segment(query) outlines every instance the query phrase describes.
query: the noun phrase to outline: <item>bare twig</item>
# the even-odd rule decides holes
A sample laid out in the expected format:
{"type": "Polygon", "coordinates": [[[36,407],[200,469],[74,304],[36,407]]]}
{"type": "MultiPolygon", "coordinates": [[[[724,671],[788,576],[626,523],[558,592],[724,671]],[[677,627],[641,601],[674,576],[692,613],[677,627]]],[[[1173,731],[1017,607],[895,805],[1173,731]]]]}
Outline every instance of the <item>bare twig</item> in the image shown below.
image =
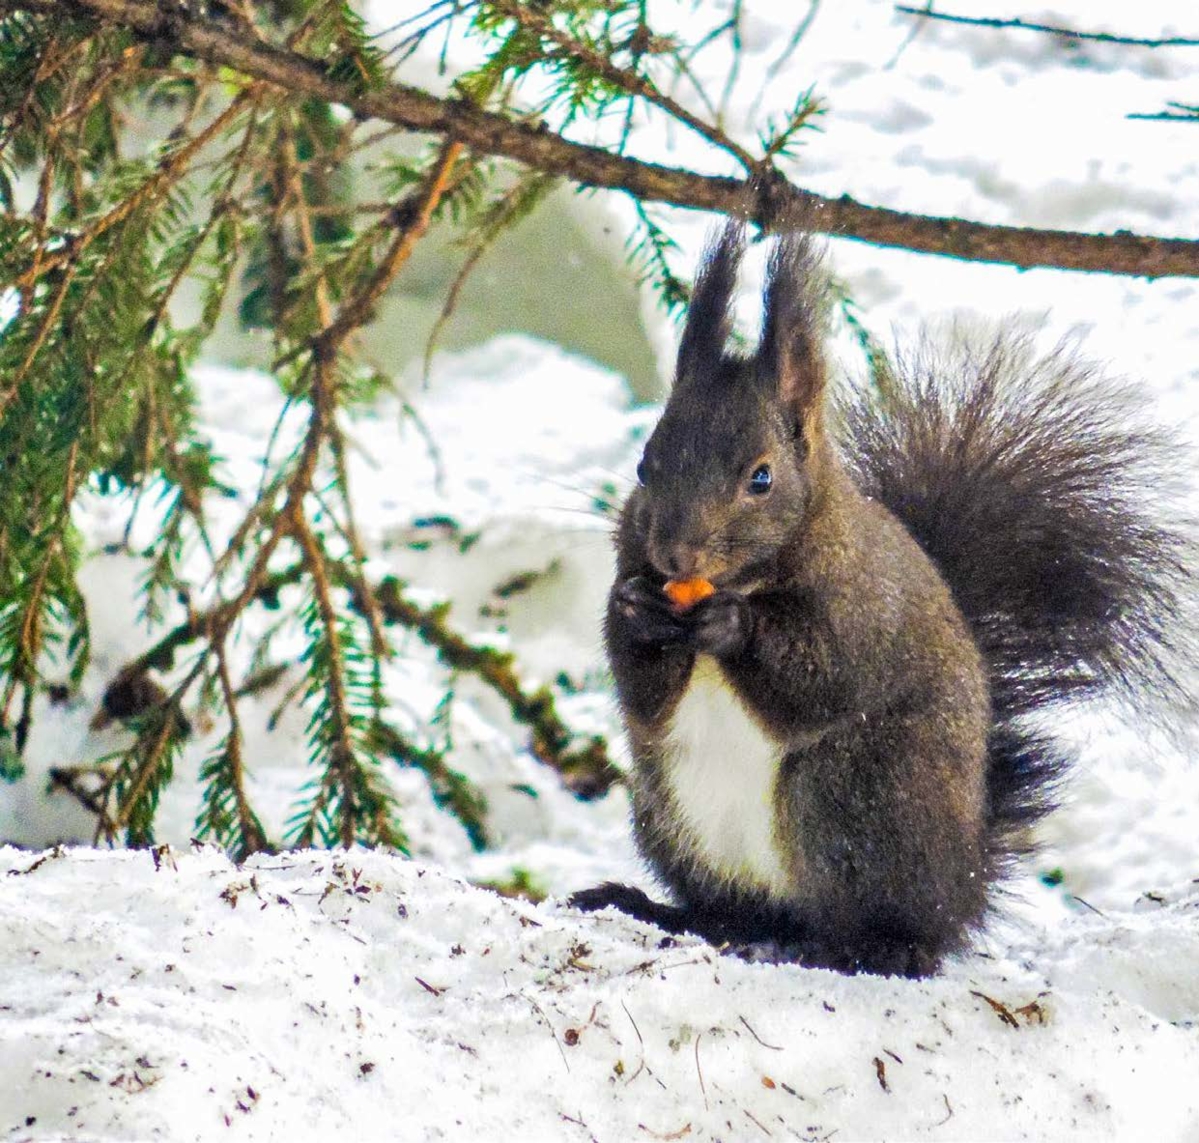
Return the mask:
{"type": "Polygon", "coordinates": [[[757,1032],[749,1023],[743,1015],[739,1015],[739,1021],[743,1024],[753,1037],[761,1046],[770,1050],[779,1051],[785,1050],[780,1046],[770,1044],[761,1039],[757,1032]]]}
{"type": "Polygon", "coordinates": [[[1133,113],[1126,117],[1130,119],[1160,121],[1185,121],[1199,124],[1199,106],[1189,105],[1173,101],[1167,103],[1168,110],[1155,113],[1133,113]]]}
{"type": "Polygon", "coordinates": [[[1012,29],[1050,34],[1069,39],[1151,48],[1199,46],[1199,38],[1180,37],[1139,38],[1109,33],[1079,31],[1068,27],[1042,24],[1018,18],[996,18],[970,17],[936,11],[929,8],[919,8],[897,4],[894,9],[902,14],[959,24],[997,29],[1012,29]]]}
{"type": "Polygon", "coordinates": [[[103,836],[115,835],[115,828],[108,814],[103,783],[104,774],[98,766],[85,765],[52,767],[49,772],[49,783],[52,790],[60,788],[68,793],[97,818],[97,832],[103,836]],[[99,780],[101,784],[97,786],[90,784],[99,780]]]}
{"type": "Polygon", "coordinates": [[[766,80],[770,81],[774,79],[788,61],[812,25],[819,11],[820,0],[809,0],[808,10],[794,28],[786,46],[776,59],[768,67],[766,73],[766,80]]]}

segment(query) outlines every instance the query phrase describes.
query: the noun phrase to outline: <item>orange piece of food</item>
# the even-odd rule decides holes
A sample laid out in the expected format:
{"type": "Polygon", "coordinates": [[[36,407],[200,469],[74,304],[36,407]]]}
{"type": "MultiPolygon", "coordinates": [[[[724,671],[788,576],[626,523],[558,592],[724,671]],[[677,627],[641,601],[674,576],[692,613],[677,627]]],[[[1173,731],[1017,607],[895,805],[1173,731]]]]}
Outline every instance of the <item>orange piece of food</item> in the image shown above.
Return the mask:
{"type": "Polygon", "coordinates": [[[665,583],[663,589],[673,606],[680,610],[687,610],[705,598],[713,594],[716,589],[712,583],[702,578],[696,578],[688,580],[670,581],[665,583]]]}

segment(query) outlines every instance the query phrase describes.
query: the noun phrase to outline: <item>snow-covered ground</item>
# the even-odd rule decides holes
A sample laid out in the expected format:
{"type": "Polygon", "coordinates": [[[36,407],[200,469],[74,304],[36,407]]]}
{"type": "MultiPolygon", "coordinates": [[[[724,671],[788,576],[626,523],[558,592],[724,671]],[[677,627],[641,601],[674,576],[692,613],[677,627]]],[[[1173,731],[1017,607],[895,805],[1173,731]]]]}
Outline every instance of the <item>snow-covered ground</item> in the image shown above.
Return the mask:
{"type": "MultiPolygon", "coordinates": [[[[536,763],[492,696],[463,684],[451,711],[454,759],[489,795],[495,848],[477,855],[413,773],[394,774],[415,859],[370,853],[279,855],[236,868],[220,853],[188,847],[199,800],[194,776],[220,729],[200,727],[160,811],[160,837],[176,848],[153,855],[73,849],[42,859],[39,847],[91,838],[87,815],[43,784],[49,766],[95,759],[121,742],[121,730],[87,725],[113,672],[152,640],[137,618],[136,561],[101,549],[122,535],[128,505],[91,499],[77,521],[97,549],[84,584],[93,603],[94,664],[72,706],[41,708],[24,780],[0,789],[0,839],[29,848],[0,850],[0,1136],[16,1139],[633,1139],[874,1138],[1199,1139],[1199,769],[1185,744],[1158,743],[1091,711],[1062,726],[1083,752],[1066,807],[1045,827],[1046,851],[1014,884],[1015,901],[972,954],[929,983],[896,982],[726,961],[691,940],[660,948],[661,934],[629,921],[506,900],[465,883],[527,874],[553,896],[609,877],[646,882],[629,843],[622,793],[580,805],[536,763]]],[[[878,203],[994,221],[1197,236],[1196,126],[1126,121],[1124,114],[1199,99],[1193,80],[1199,51],[1063,45],[1042,36],[928,25],[915,36],[887,3],[848,0],[821,8],[788,73],[790,84],[816,82],[831,109],[792,173],[801,184],[878,203]]],[[[453,596],[458,627],[514,649],[530,684],[569,676],[561,713],[582,732],[617,733],[599,647],[598,619],[610,572],[608,521],[598,505],[625,488],[653,411],[631,408],[621,378],[548,346],[513,336],[437,364],[428,393],[412,375],[400,378],[438,448],[440,468],[395,398],[350,425],[361,528],[377,574],[398,573],[428,597],[453,596]],[[501,598],[495,587],[532,570],[529,590],[501,598]]],[[[1072,331],[1117,371],[1144,378],[1166,417],[1198,439],[1199,291],[1188,281],[1145,282],[969,265],[833,242],[830,259],[878,333],[903,338],[921,318],[1025,316],[1049,343],[1072,331]]],[[[241,499],[213,503],[213,528],[231,525],[258,477],[257,459],[281,404],[268,378],[209,366],[198,373],[207,430],[241,499]]],[[[305,776],[304,713],[292,706],[271,730],[268,717],[294,677],[244,711],[252,797],[276,837],[305,776]]],[[[1190,3],[1059,5],[1056,19],[1135,34],[1198,33],[1190,3]]],[[[743,80],[729,107],[730,123],[749,113],[758,80],[785,43],[790,16],[751,2],[743,80]]],[[[416,724],[435,707],[444,682],[432,655],[409,639],[387,682],[416,724]]],[[[636,147],[661,160],[717,169],[701,144],[647,126],[636,147]]],[[[689,269],[709,220],[680,215],[680,270],[689,269]]],[[[580,210],[628,209],[620,200],[582,199],[580,210]]],[[[653,327],[668,362],[671,329],[653,327]]]]}
{"type": "Polygon", "coordinates": [[[956,964],[939,980],[914,983],[740,963],[690,941],[663,949],[658,932],[617,917],[587,918],[474,890],[440,870],[373,853],[285,855],[234,867],[218,852],[33,855],[0,850],[0,915],[4,916],[0,1128],[9,1138],[366,1140],[907,1139],[1193,1140],[1199,1116],[1199,1032],[1185,1022],[1199,1011],[1199,893],[1143,916],[1070,918],[1062,931],[1014,942],[1001,959],[956,964]]]}

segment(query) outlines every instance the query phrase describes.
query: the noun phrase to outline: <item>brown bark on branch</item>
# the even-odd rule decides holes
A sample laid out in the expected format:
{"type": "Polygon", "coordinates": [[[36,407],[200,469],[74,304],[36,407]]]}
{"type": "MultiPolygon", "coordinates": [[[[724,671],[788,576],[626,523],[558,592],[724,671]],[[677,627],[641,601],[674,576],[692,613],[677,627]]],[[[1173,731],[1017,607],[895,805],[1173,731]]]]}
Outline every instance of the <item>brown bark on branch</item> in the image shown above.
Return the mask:
{"type": "Polygon", "coordinates": [[[847,196],[828,198],[795,187],[769,167],[750,180],[705,175],[615,155],[599,147],[570,142],[540,124],[524,123],[484,111],[465,101],[440,98],[398,82],[370,91],[330,79],[320,62],[258,40],[245,31],[190,14],[167,13],[151,0],[63,0],[61,7],[175,45],[182,52],[275,85],[344,106],[362,119],[377,119],[420,132],[456,138],[475,152],[502,156],[586,186],[624,190],[640,200],[746,216],[769,231],[800,219],[806,227],[835,236],[966,260],[1004,263],[1022,268],[1045,267],[1157,278],[1165,276],[1199,277],[1199,240],[1142,236],[1124,232],[1107,235],[990,225],[950,218],[925,216],[863,204],[847,196]]]}

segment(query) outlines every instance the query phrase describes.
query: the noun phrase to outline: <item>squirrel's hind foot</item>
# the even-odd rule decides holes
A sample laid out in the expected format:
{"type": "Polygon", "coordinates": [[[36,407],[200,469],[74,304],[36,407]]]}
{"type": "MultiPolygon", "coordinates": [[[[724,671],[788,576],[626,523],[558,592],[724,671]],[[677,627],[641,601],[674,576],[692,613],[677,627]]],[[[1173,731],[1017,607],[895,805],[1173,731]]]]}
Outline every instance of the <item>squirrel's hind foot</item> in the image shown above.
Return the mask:
{"type": "Polygon", "coordinates": [[[568,905],[586,912],[598,911],[610,906],[615,908],[639,921],[655,925],[673,934],[679,934],[689,931],[687,913],[680,907],[655,901],[640,889],[615,882],[606,882],[597,886],[574,893],[566,900],[568,905]]]}
{"type": "Polygon", "coordinates": [[[882,940],[856,945],[839,945],[812,939],[790,940],[766,940],[725,944],[722,953],[751,963],[768,964],[796,964],[809,968],[824,968],[848,975],[863,973],[884,976],[896,976],[916,979],[931,976],[938,971],[942,959],[939,954],[909,942],[882,940]]]}
{"type": "Polygon", "coordinates": [[[812,968],[824,968],[850,975],[861,973],[912,978],[928,977],[937,972],[944,952],[894,934],[878,932],[837,940],[812,936],[776,917],[771,924],[759,918],[739,918],[726,914],[703,914],[678,906],[655,901],[638,888],[611,881],[570,895],[566,904],[589,913],[611,906],[641,922],[655,925],[673,935],[693,934],[709,942],[723,954],[756,964],[795,964],[812,968]],[[780,935],[760,936],[772,930],[780,935]]]}

